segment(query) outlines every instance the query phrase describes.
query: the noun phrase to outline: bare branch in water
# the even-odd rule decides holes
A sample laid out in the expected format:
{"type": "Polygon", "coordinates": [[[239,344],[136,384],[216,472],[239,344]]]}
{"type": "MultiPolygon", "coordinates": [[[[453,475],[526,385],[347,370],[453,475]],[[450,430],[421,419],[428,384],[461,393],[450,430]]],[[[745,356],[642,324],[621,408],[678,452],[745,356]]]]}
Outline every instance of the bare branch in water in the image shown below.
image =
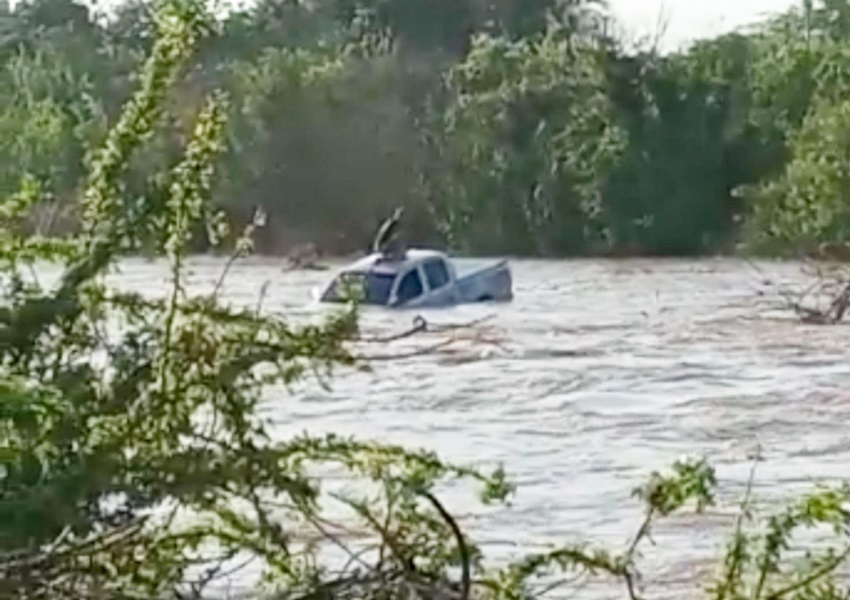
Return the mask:
{"type": "Polygon", "coordinates": [[[792,311],[803,323],[824,325],[840,323],[850,309],[850,265],[833,260],[810,259],[803,264],[801,271],[811,281],[801,289],[783,289],[769,282],[779,300],[778,305],[782,309],[792,311]]]}

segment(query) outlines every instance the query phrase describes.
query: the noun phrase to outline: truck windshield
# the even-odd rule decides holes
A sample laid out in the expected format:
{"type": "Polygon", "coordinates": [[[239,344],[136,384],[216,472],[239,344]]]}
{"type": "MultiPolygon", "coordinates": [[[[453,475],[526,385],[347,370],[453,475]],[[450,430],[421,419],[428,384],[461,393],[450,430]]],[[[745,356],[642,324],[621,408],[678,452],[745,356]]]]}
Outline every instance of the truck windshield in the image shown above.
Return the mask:
{"type": "Polygon", "coordinates": [[[387,305],[395,278],[395,274],[381,273],[346,272],[341,274],[336,278],[323,297],[323,301],[341,302],[351,299],[355,299],[364,304],[387,305]]]}

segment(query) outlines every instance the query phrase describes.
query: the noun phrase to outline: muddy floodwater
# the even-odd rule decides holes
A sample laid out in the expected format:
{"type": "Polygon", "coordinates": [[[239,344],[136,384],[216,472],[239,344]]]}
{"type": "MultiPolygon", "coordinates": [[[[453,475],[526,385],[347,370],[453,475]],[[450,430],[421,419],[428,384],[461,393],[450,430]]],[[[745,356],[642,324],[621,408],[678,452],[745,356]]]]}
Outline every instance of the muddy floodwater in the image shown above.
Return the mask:
{"type": "MultiPolygon", "coordinates": [[[[438,334],[410,337],[371,351],[400,356],[376,363],[373,372],[340,372],[330,391],[309,383],[291,393],[271,393],[264,408],[278,435],[333,432],[436,450],[448,461],[503,465],[519,489],[509,508],[480,510],[460,491],[448,490],[445,501],[497,561],[552,544],[591,539],[615,549],[624,547],[640,521],[640,506],[629,494],[652,472],[683,456],[708,456],[718,470],[720,506],[702,516],[684,515],[660,524],[643,560],[648,597],[678,597],[697,584],[725,540],[737,500],[747,483],[756,448],[761,447],[753,494],[769,508],[811,486],[847,475],[850,462],[850,329],[846,326],[806,326],[774,304],[776,286],[789,290],[806,284],[798,264],[725,260],[512,261],[516,300],[509,304],[468,306],[420,312],[371,310],[364,313],[364,329],[371,334],[402,332],[418,313],[434,324],[455,324],[491,317],[474,332],[456,333],[456,343],[426,353],[419,351],[440,341],[438,334]]],[[[253,259],[232,269],[224,292],[233,300],[254,304],[266,282],[265,308],[300,318],[317,313],[309,292],[330,274],[326,272],[282,272],[282,261],[253,259]]],[[[118,279],[122,286],[143,290],[161,290],[167,274],[163,264],[128,261],[118,279]]],[[[209,287],[217,279],[224,262],[204,257],[193,262],[194,285],[209,287]]],[[[604,584],[587,588],[582,596],[617,596],[604,584]]]]}

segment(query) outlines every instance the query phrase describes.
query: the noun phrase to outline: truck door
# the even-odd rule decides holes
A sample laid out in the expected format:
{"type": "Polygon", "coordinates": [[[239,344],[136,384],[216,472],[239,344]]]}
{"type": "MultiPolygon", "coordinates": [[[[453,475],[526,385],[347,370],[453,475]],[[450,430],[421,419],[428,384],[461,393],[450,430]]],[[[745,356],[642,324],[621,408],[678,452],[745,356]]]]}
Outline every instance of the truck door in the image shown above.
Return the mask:
{"type": "Polygon", "coordinates": [[[435,291],[447,286],[450,282],[450,275],[445,263],[442,259],[437,258],[427,260],[423,263],[423,267],[428,285],[430,291],[435,291]]]}
{"type": "Polygon", "coordinates": [[[424,293],[424,288],[418,267],[414,267],[402,276],[397,284],[394,304],[399,305],[405,305],[420,297],[424,293]]]}

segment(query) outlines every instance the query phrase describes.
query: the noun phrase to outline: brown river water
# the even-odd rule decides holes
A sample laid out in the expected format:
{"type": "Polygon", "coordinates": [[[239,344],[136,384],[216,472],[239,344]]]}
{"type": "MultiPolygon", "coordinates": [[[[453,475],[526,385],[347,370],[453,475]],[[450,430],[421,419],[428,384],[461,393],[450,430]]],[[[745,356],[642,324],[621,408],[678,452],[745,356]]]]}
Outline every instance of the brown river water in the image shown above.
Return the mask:
{"type": "MultiPolygon", "coordinates": [[[[554,544],[591,540],[615,550],[624,548],[640,522],[641,506],[629,495],[650,473],[686,456],[707,456],[717,469],[720,505],[702,516],[682,515],[659,524],[642,560],[647,597],[692,597],[724,545],[737,502],[746,486],[757,447],[761,453],[754,486],[755,497],[769,508],[816,484],[847,476],[850,442],[846,416],[850,411],[850,329],[845,326],[807,326],[774,305],[776,286],[802,287],[807,281],[796,264],[713,260],[634,260],[512,261],[515,301],[506,304],[474,305],[418,312],[373,309],[363,313],[364,330],[371,334],[404,331],[418,313],[434,324],[458,324],[490,316],[486,323],[441,350],[375,363],[373,372],[340,372],[329,392],[309,382],[292,393],[271,393],[264,409],[277,435],[332,432],[435,450],[446,460],[461,463],[503,464],[518,490],[509,508],[479,509],[460,490],[448,489],[444,500],[497,562],[554,544]]],[[[309,290],[329,277],[329,272],[282,272],[281,261],[255,258],[235,266],[227,280],[226,296],[253,304],[268,281],[264,307],[297,318],[317,314],[309,290]]],[[[119,285],[153,292],[166,286],[164,266],[135,260],[124,264],[119,285]]],[[[224,262],[205,257],[192,262],[195,284],[207,288],[218,278],[224,262]]],[[[439,340],[438,334],[411,337],[378,349],[383,354],[408,355],[439,340]]],[[[605,583],[584,588],[576,597],[622,597],[620,590],[605,583]]]]}

